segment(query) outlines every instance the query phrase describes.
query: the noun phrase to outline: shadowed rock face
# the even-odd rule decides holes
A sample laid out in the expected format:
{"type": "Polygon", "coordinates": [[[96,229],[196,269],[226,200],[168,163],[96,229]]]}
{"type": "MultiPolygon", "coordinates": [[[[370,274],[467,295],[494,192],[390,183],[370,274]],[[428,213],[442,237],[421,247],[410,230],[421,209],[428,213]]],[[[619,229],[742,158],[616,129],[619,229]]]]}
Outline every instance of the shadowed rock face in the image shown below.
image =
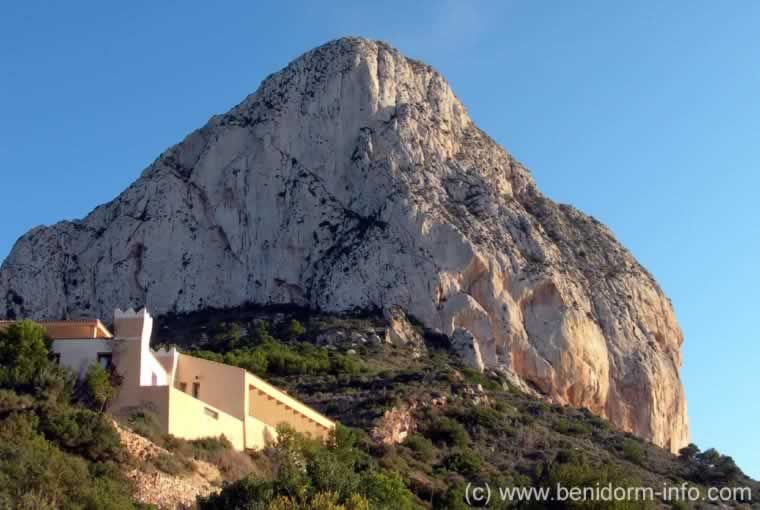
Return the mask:
{"type": "Polygon", "coordinates": [[[403,309],[431,328],[473,340],[485,366],[503,369],[518,382],[558,402],[591,409],[620,427],[674,450],[688,442],[686,407],[679,371],[682,336],[669,301],[649,275],[602,224],[571,207],[554,203],[540,194],[527,170],[475,126],[441,74],[380,42],[349,38],[333,41],[306,54],[264,81],[257,92],[165,152],[123,193],[82,220],[37,228],[20,238],[0,271],[0,316],[46,318],[108,316],[115,307],[147,305],[153,312],[186,311],[245,303],[293,303],[333,311],[357,308],[403,309]]]}

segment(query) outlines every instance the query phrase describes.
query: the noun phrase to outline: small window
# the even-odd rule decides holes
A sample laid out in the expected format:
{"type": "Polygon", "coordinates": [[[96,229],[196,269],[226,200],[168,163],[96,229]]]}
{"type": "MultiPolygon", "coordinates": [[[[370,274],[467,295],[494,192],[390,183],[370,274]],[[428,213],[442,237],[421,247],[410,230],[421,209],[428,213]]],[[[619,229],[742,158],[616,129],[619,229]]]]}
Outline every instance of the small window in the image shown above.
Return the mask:
{"type": "Polygon", "coordinates": [[[180,382],[179,384],[179,388],[182,392],[187,393],[187,383],[185,382],[180,382]]]}
{"type": "Polygon", "coordinates": [[[204,407],[204,414],[214,419],[218,419],[219,417],[219,413],[207,407],[204,407]]]}
{"type": "Polygon", "coordinates": [[[200,383],[198,382],[193,382],[192,394],[194,398],[199,398],[200,387],[200,383]]]}
{"type": "Polygon", "coordinates": [[[97,353],[97,362],[102,368],[106,369],[110,369],[112,366],[112,353],[97,353]]]}
{"type": "Polygon", "coordinates": [[[158,377],[156,373],[152,373],[151,376],[151,385],[153,386],[157,386],[158,384],[158,377]]]}

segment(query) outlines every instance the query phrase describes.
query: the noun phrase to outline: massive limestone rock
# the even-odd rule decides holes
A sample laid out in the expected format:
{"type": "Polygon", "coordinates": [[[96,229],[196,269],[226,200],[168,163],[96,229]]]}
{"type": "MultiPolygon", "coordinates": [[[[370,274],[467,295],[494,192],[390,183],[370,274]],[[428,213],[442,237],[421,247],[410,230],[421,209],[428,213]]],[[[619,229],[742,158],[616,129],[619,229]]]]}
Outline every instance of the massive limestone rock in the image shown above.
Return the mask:
{"type": "Polygon", "coordinates": [[[84,219],[33,229],[19,240],[0,270],[0,316],[44,318],[108,316],[115,307],[147,305],[153,312],[184,311],[245,303],[295,303],[332,311],[358,308],[401,309],[430,327],[449,334],[460,328],[474,337],[484,365],[516,374],[530,387],[559,403],[587,407],[625,429],[674,450],[688,441],[685,397],[679,377],[681,334],[670,303],[653,279],[599,222],[569,206],[556,204],[539,193],[528,171],[475,125],[442,76],[427,65],[406,58],[384,43],[348,37],[310,51],[264,81],[258,91],[224,115],[217,116],[153,162],[136,182],[110,203],[98,207],[84,219]]]}

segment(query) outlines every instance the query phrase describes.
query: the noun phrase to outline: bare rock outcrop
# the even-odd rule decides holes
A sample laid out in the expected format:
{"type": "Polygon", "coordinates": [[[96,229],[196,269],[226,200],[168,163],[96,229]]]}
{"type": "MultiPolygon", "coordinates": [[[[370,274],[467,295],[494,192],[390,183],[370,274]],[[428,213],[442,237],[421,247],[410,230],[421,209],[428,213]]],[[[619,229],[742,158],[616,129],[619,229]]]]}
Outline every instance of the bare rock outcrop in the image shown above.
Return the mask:
{"type": "Polygon", "coordinates": [[[480,371],[484,371],[485,367],[477,338],[467,329],[457,328],[453,332],[451,336],[451,350],[467,365],[480,371]]]}
{"type": "Polygon", "coordinates": [[[0,270],[0,315],[51,318],[109,315],[115,307],[146,305],[157,313],[256,303],[294,303],[330,311],[400,308],[426,326],[450,335],[457,329],[468,331],[476,341],[484,366],[506,370],[552,401],[587,408],[608,418],[619,427],[675,450],[689,438],[684,394],[679,376],[682,336],[670,303],[652,277],[615,239],[607,227],[569,206],[553,203],[538,191],[528,171],[475,125],[442,76],[428,66],[405,57],[384,43],[346,37],[312,50],[265,80],[257,91],[227,113],[218,116],[158,157],[127,190],[83,219],[34,229],[21,238],[0,270]]]}
{"type": "Polygon", "coordinates": [[[386,411],[382,417],[371,431],[370,436],[376,443],[381,444],[389,445],[402,443],[410,434],[415,432],[416,428],[416,421],[413,414],[417,405],[407,405],[405,406],[395,407],[386,411]]]}

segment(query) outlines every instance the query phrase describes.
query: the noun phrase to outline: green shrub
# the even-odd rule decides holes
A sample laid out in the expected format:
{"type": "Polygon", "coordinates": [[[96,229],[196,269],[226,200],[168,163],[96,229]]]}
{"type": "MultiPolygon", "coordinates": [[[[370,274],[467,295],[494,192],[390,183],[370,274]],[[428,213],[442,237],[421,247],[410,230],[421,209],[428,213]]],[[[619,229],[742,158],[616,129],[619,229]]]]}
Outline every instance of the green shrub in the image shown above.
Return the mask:
{"type": "Polygon", "coordinates": [[[716,449],[709,449],[701,453],[696,454],[694,458],[696,464],[693,470],[693,476],[698,482],[713,484],[729,484],[738,480],[743,474],[730,456],[721,455],[716,449]]]}
{"type": "Polygon", "coordinates": [[[414,502],[413,496],[397,473],[387,473],[375,471],[366,474],[362,479],[360,485],[362,494],[370,504],[370,508],[386,509],[413,510],[419,507],[414,502]]]}
{"type": "Polygon", "coordinates": [[[622,446],[622,451],[624,459],[639,465],[643,465],[646,455],[645,451],[641,443],[636,440],[630,439],[624,439],[622,446]]]}
{"type": "Polygon", "coordinates": [[[562,418],[553,424],[553,428],[559,433],[571,435],[587,435],[591,433],[591,429],[583,423],[577,420],[562,418]]]}
{"type": "Polygon", "coordinates": [[[530,415],[536,417],[540,417],[544,416],[549,413],[551,409],[549,405],[542,401],[538,401],[534,402],[530,402],[525,408],[525,411],[530,415]]]}
{"type": "Polygon", "coordinates": [[[228,439],[223,435],[217,438],[211,437],[188,441],[188,444],[193,458],[207,462],[216,466],[226,481],[236,481],[250,473],[253,468],[252,462],[249,456],[245,453],[236,451],[228,439]]]}
{"type": "Polygon", "coordinates": [[[232,350],[223,355],[212,351],[203,350],[191,351],[194,356],[240,367],[261,376],[272,375],[281,376],[331,374],[335,375],[348,374],[357,374],[364,369],[363,364],[354,358],[306,343],[287,345],[277,341],[269,335],[268,330],[262,326],[256,334],[257,339],[255,347],[232,350]]]}
{"type": "Polygon", "coordinates": [[[435,448],[431,440],[419,434],[414,434],[407,437],[403,444],[414,452],[418,459],[422,461],[430,461],[434,456],[435,452],[435,448]]]}
{"type": "Polygon", "coordinates": [[[237,508],[336,510],[344,509],[363,510],[370,508],[412,510],[418,508],[412,495],[397,474],[387,472],[379,468],[360,447],[364,445],[364,434],[339,426],[327,444],[306,438],[287,427],[279,427],[277,443],[260,454],[266,457],[272,470],[272,479],[264,480],[249,476],[228,485],[218,494],[198,499],[199,510],[211,510],[237,508]]]}
{"type": "Polygon", "coordinates": [[[239,323],[235,322],[230,323],[221,323],[217,332],[214,333],[211,337],[211,343],[215,348],[227,350],[234,349],[241,343],[242,337],[242,329],[239,323]]]}
{"type": "Polygon", "coordinates": [[[480,427],[494,431],[499,430],[508,431],[509,429],[505,416],[495,409],[487,406],[476,406],[465,408],[452,408],[446,413],[451,417],[464,424],[470,427],[480,427]]]}
{"type": "Polygon", "coordinates": [[[435,508],[439,508],[442,510],[471,510],[472,507],[466,504],[465,495],[465,486],[462,484],[453,484],[436,503],[435,508]]]}
{"type": "Polygon", "coordinates": [[[278,340],[271,335],[269,327],[269,323],[265,321],[261,321],[256,324],[253,335],[253,339],[256,344],[269,343],[276,343],[278,340]]]}
{"type": "Polygon", "coordinates": [[[111,401],[115,395],[116,391],[111,382],[111,374],[98,364],[92,364],[89,368],[82,384],[83,401],[92,409],[101,412],[105,409],[107,403],[111,401]]]}
{"type": "Polygon", "coordinates": [[[159,444],[171,452],[183,465],[186,471],[192,470],[194,466],[193,460],[204,461],[217,467],[225,481],[237,481],[252,471],[253,465],[250,456],[245,453],[234,450],[231,443],[223,435],[219,437],[210,437],[193,440],[187,440],[170,435],[164,435],[159,444]]]}
{"type": "Polygon", "coordinates": [[[33,409],[36,404],[35,400],[29,395],[20,395],[15,392],[16,391],[0,389],[0,415],[6,415],[15,412],[21,412],[33,409]]]}
{"type": "Polygon", "coordinates": [[[695,444],[691,443],[679,450],[679,458],[682,460],[689,461],[693,460],[700,451],[700,450],[695,444]]]}
{"type": "Polygon", "coordinates": [[[194,454],[197,459],[209,462],[214,462],[214,459],[219,456],[221,452],[232,448],[232,445],[228,439],[223,435],[218,437],[210,437],[193,440],[188,441],[192,448],[194,454]]]}
{"type": "Polygon", "coordinates": [[[306,329],[298,320],[292,319],[289,323],[286,329],[287,338],[290,340],[294,340],[299,337],[306,333],[306,329]]]}
{"type": "Polygon", "coordinates": [[[468,450],[459,450],[451,454],[445,458],[443,465],[448,471],[459,474],[466,478],[471,478],[478,474],[481,468],[482,461],[477,455],[468,450]]]}
{"type": "Polygon", "coordinates": [[[30,390],[35,377],[49,365],[49,350],[50,342],[43,327],[31,321],[25,320],[11,324],[6,330],[0,330],[0,387],[30,390]]]}
{"type": "Polygon", "coordinates": [[[127,422],[132,431],[148,439],[159,446],[166,447],[166,438],[162,430],[158,417],[153,411],[143,408],[135,408],[129,415],[127,422]]]}
{"type": "Polygon", "coordinates": [[[37,417],[26,415],[15,415],[0,422],[0,501],[2,508],[76,508],[86,510],[126,510],[135,508],[130,499],[130,487],[122,478],[117,469],[101,463],[88,463],[81,457],[63,452],[36,431],[37,417]]]}
{"type": "Polygon", "coordinates": [[[190,472],[192,469],[190,464],[186,462],[182,462],[180,458],[168,453],[163,452],[150,459],[150,463],[157,469],[172,476],[179,476],[190,472]]]}
{"type": "Polygon", "coordinates": [[[459,422],[447,417],[438,417],[432,421],[425,433],[425,435],[435,443],[443,443],[450,446],[465,447],[469,442],[469,436],[465,428],[459,422]]]}
{"type": "Polygon", "coordinates": [[[562,464],[577,464],[582,462],[582,457],[576,450],[565,449],[558,451],[556,458],[556,462],[562,464]]]}
{"type": "Polygon", "coordinates": [[[611,426],[608,420],[596,415],[591,414],[586,418],[590,425],[598,429],[606,431],[611,430],[611,426]]]}
{"type": "Polygon", "coordinates": [[[66,369],[50,363],[41,368],[39,372],[33,377],[31,393],[38,399],[50,402],[64,403],[66,404],[70,403],[73,389],[75,387],[76,379],[73,373],[66,369]]]}
{"type": "Polygon", "coordinates": [[[497,381],[487,376],[478,370],[471,368],[464,368],[460,370],[460,372],[466,381],[472,384],[480,384],[485,389],[491,391],[499,391],[502,389],[502,385],[497,381]]]}
{"type": "MultiPolygon", "coordinates": [[[[586,488],[604,487],[610,484],[614,487],[628,488],[642,486],[640,481],[627,475],[624,471],[613,466],[603,464],[597,465],[582,463],[574,464],[552,464],[544,467],[542,478],[540,484],[553,490],[560,486],[567,488],[571,487],[586,488]]],[[[569,508],[584,510],[645,510],[654,508],[654,502],[632,499],[630,500],[600,501],[594,500],[574,502],[569,508]]],[[[556,508],[568,508],[560,506],[556,508]]]]}
{"type": "Polygon", "coordinates": [[[39,427],[44,436],[64,450],[84,457],[92,461],[111,461],[118,462],[123,460],[124,452],[121,446],[120,437],[109,418],[95,413],[89,410],[66,406],[46,406],[41,414],[39,427]]]}

